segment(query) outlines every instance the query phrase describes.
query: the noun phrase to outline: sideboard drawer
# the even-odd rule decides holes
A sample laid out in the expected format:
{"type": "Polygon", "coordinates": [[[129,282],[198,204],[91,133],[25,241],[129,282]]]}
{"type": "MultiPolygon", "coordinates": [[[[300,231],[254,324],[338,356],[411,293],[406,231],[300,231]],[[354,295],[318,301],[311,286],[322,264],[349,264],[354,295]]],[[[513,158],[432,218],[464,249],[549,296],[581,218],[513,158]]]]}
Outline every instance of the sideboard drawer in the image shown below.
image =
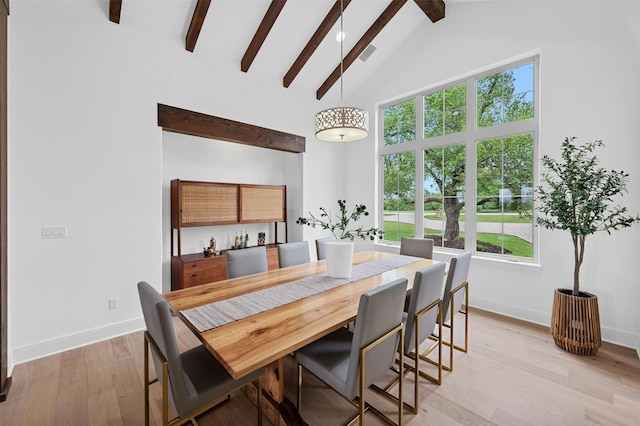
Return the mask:
{"type": "Polygon", "coordinates": [[[199,285],[210,282],[218,281],[226,279],[226,259],[222,256],[218,256],[221,258],[208,262],[188,263],[183,266],[183,287],[190,287],[199,285]]]}
{"type": "MultiPolygon", "coordinates": [[[[179,256],[173,256],[171,262],[171,289],[176,290],[212,282],[220,281],[226,279],[226,256],[224,251],[220,255],[207,257],[202,254],[191,254],[179,256]]],[[[279,268],[277,245],[270,244],[266,247],[268,268],[270,270],[279,268]]]]}

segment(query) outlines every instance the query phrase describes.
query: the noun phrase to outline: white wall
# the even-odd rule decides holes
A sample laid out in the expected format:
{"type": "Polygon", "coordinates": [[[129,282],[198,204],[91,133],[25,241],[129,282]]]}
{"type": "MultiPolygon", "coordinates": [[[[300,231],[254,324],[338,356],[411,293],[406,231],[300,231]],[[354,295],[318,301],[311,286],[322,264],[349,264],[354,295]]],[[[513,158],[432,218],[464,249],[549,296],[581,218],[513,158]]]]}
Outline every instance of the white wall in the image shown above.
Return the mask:
{"type": "MultiPolygon", "coordinates": [[[[558,157],[560,144],[565,136],[577,136],[580,142],[603,139],[607,148],[599,153],[602,165],[607,168],[627,171],[632,175],[628,193],[621,201],[636,215],[640,210],[640,131],[637,120],[640,115],[640,106],[637,95],[640,91],[640,4],[632,2],[552,2],[519,2],[448,3],[446,18],[433,25],[421,26],[380,71],[361,86],[351,103],[375,112],[378,103],[525,55],[530,52],[540,52],[541,84],[540,153],[558,157]]],[[[470,303],[475,306],[535,322],[549,325],[554,288],[571,286],[573,269],[572,244],[568,233],[540,230],[540,265],[536,267],[474,258],[470,274],[470,303]]],[[[602,232],[587,239],[587,251],[581,274],[582,289],[598,294],[603,335],[603,339],[640,350],[640,315],[635,303],[640,296],[640,289],[633,266],[637,260],[637,242],[640,238],[640,224],[631,228],[608,235],[602,232]]],[[[349,146],[346,154],[353,162],[345,169],[346,179],[353,183],[346,188],[346,197],[374,205],[374,195],[369,189],[374,178],[375,143],[371,135],[367,140],[349,146]]]]}
{"type": "MultiPolygon", "coordinates": [[[[280,79],[255,72],[240,73],[239,62],[200,47],[193,54],[184,49],[185,26],[192,11],[182,2],[129,2],[120,26],[108,21],[106,1],[13,1],[9,25],[9,371],[13,364],[143,328],[136,283],[143,279],[164,290],[168,289],[168,180],[174,178],[259,183],[288,184],[288,215],[295,220],[302,210],[303,183],[321,176],[325,186],[315,193],[321,199],[337,192],[340,174],[324,172],[336,149],[312,143],[314,112],[327,106],[315,100],[315,92],[297,88],[284,89],[280,79]],[[272,153],[265,149],[164,133],[157,125],[158,102],[307,137],[307,154],[272,153]],[[41,239],[42,225],[68,225],[68,239],[41,239]],[[119,297],[119,309],[108,310],[108,297],[119,297]],[[250,166],[250,171],[236,169],[242,164],[250,166]],[[235,160],[223,167],[229,157],[235,160]]],[[[302,229],[290,225],[289,240],[302,239],[302,229]]],[[[198,238],[190,243],[196,248],[202,242],[198,238]]]]}

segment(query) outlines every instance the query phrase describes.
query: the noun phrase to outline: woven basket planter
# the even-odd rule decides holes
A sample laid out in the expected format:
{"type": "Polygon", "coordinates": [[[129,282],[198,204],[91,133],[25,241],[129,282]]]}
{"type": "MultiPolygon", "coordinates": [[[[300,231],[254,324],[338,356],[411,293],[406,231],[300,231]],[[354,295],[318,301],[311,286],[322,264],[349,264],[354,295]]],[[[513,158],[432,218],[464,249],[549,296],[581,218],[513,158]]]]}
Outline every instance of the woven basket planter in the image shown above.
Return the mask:
{"type": "Polygon", "coordinates": [[[597,296],[581,291],[579,296],[573,296],[571,289],[555,289],[551,322],[551,333],[557,346],[569,352],[581,355],[594,356],[602,344],[597,296]]]}

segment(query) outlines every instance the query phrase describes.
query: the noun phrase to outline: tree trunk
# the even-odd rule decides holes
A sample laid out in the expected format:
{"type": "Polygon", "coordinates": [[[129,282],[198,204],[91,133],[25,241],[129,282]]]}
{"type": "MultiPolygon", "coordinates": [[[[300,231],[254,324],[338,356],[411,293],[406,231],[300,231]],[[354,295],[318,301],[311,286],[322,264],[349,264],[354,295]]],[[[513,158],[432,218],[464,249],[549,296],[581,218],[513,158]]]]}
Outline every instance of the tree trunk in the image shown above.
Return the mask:
{"type": "Polygon", "coordinates": [[[444,202],[444,206],[446,217],[446,223],[444,237],[445,241],[453,241],[459,238],[460,235],[459,218],[461,206],[456,198],[445,198],[444,202]]]}
{"type": "Polygon", "coordinates": [[[579,288],[579,277],[581,265],[583,261],[584,255],[585,236],[572,236],[573,241],[574,245],[574,277],[573,290],[572,292],[573,296],[579,296],[580,293],[579,288]]]}
{"type": "Polygon", "coordinates": [[[459,238],[460,231],[459,226],[458,216],[447,214],[446,217],[446,225],[444,237],[445,241],[451,241],[455,240],[459,238]]]}

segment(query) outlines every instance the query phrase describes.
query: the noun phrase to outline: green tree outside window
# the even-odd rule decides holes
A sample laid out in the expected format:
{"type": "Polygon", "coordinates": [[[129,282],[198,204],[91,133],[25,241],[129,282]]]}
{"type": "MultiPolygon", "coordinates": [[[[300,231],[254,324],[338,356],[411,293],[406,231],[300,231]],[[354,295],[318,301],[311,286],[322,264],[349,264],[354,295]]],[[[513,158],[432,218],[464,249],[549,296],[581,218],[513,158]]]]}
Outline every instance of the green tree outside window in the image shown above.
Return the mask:
{"type": "MultiPolygon", "coordinates": [[[[452,248],[465,248],[464,237],[465,210],[467,199],[465,181],[470,167],[466,155],[468,144],[474,143],[477,175],[472,177],[478,186],[473,205],[476,215],[476,251],[533,258],[532,238],[523,241],[505,231],[514,222],[523,227],[528,227],[528,235],[533,233],[532,211],[533,197],[534,134],[528,130],[521,134],[504,134],[500,129],[504,124],[533,119],[535,110],[534,87],[534,61],[477,78],[470,78],[459,84],[419,95],[412,99],[383,107],[383,147],[413,141],[417,143],[401,153],[381,153],[384,190],[385,240],[399,241],[401,236],[417,233],[411,223],[403,223],[399,213],[404,212],[406,217],[415,209],[425,217],[424,236],[431,235],[441,238],[439,245],[452,248]],[[423,105],[422,135],[416,140],[415,102],[420,99],[423,105]],[[415,206],[415,191],[417,179],[424,181],[424,205],[415,206]],[[416,176],[415,154],[423,151],[424,176],[416,176]],[[489,132],[500,136],[476,141],[477,129],[496,128],[489,132]],[[476,106],[473,129],[468,127],[467,109],[474,101],[476,106]],[[469,100],[467,90],[469,83],[475,87],[475,99],[469,100]],[[396,232],[388,233],[386,221],[396,232]],[[491,229],[489,234],[482,233],[481,228],[491,229]],[[490,226],[480,225],[484,222],[494,223],[490,226]],[[516,250],[507,247],[516,243],[516,250]],[[454,139],[448,135],[460,135],[454,139]]],[[[535,129],[535,124],[527,124],[524,128],[535,129]]]]}

